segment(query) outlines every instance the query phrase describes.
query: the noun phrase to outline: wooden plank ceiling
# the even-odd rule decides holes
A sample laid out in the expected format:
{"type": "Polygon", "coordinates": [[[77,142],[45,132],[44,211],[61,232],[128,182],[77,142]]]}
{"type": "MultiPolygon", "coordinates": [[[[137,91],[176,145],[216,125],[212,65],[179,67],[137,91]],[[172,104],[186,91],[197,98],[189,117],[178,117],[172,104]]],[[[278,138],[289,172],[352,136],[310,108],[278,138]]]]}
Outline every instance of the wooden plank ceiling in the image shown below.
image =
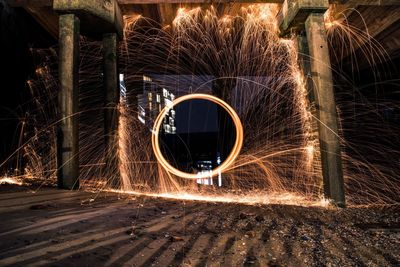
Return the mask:
{"type": "MultiPolygon", "coordinates": [[[[362,28],[368,27],[369,34],[381,44],[391,58],[400,57],[400,0],[330,0],[335,6],[333,17],[338,18],[347,18],[347,22],[355,27],[362,28]]],[[[123,15],[131,15],[138,14],[152,19],[163,26],[171,24],[176,14],[177,10],[181,7],[194,8],[199,6],[206,7],[213,3],[219,15],[236,13],[241,6],[259,2],[268,3],[280,3],[284,0],[236,0],[238,1],[224,0],[215,1],[207,0],[118,0],[123,15]]],[[[7,2],[12,6],[25,8],[51,35],[57,38],[58,34],[58,16],[52,9],[52,0],[8,0],[7,2]]],[[[355,48],[358,49],[364,45],[361,43],[355,48]]],[[[342,57],[346,57],[345,53],[342,57]]]]}

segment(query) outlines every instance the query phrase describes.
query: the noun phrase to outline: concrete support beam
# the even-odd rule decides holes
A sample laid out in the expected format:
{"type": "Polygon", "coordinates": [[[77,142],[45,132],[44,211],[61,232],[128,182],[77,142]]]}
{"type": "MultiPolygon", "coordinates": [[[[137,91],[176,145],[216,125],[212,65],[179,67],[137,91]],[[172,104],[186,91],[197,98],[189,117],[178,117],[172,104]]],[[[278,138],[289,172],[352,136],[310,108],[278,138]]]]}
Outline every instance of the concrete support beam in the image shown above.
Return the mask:
{"type": "Polygon", "coordinates": [[[109,177],[112,186],[116,188],[118,179],[114,179],[114,175],[118,175],[119,162],[118,151],[118,120],[119,116],[118,107],[120,97],[118,65],[117,55],[118,37],[116,33],[111,33],[103,35],[103,72],[105,100],[104,121],[104,131],[106,151],[106,171],[109,177]]]}
{"type": "Polygon", "coordinates": [[[121,12],[117,0],[55,0],[53,2],[53,9],[61,14],[70,14],[72,13],[77,15],[82,23],[82,28],[81,30],[82,34],[101,40],[104,33],[116,32],[121,40],[123,36],[123,21],[121,12]]]}
{"type": "Polygon", "coordinates": [[[314,13],[319,13],[323,14],[328,10],[329,6],[329,0],[285,0],[279,13],[277,17],[282,37],[283,36],[289,35],[292,31],[296,31],[304,28],[304,24],[309,14],[314,13]]]}
{"type": "Polygon", "coordinates": [[[314,95],[316,102],[317,113],[319,122],[318,123],[320,148],[324,187],[324,192],[326,197],[332,199],[337,206],[345,206],[345,200],[340,141],[338,134],[338,119],[335,101],[332,78],[332,73],[329,56],[326,30],[324,24],[324,19],[323,14],[318,14],[314,13],[309,15],[305,23],[305,29],[309,47],[311,71],[314,89],[314,95]]]}
{"type": "Polygon", "coordinates": [[[325,196],[330,199],[338,206],[345,206],[344,184],[340,146],[340,139],[338,135],[338,119],[335,102],[333,87],[332,74],[327,39],[327,35],[324,22],[324,14],[329,7],[329,0],[285,0],[281,11],[277,14],[282,37],[292,33],[306,33],[306,37],[301,35],[297,37],[297,42],[300,55],[299,65],[305,74],[307,79],[307,87],[309,94],[309,99],[317,119],[318,136],[320,148],[320,152],[324,191],[325,196]]]}
{"type": "Polygon", "coordinates": [[[75,189],[79,188],[79,147],[78,124],[78,94],[79,50],[79,35],[80,21],[74,14],[67,14],[59,16],[59,78],[60,82],[59,97],[59,113],[60,125],[58,131],[57,165],[58,169],[58,187],[68,189],[75,189]]]}

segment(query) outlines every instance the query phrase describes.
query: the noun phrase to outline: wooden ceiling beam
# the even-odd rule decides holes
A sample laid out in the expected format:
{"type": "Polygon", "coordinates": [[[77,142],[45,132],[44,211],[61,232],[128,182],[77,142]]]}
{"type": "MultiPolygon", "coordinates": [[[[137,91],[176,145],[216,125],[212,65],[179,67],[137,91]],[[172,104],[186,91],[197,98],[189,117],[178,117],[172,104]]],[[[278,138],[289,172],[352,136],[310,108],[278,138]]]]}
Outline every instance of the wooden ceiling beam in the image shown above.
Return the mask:
{"type": "Polygon", "coordinates": [[[387,6],[400,5],[400,0],[341,0],[341,3],[340,1],[336,1],[339,2],[341,4],[345,4],[355,6],[362,6],[360,5],[369,6],[387,6]]]}
{"type": "MultiPolygon", "coordinates": [[[[284,2],[284,0],[118,0],[118,4],[122,5],[150,4],[211,4],[244,3],[276,3],[280,4],[284,2]]],[[[358,6],[362,5],[373,6],[381,6],[400,5],[400,0],[330,0],[329,2],[333,4],[338,4],[350,6],[358,6]]],[[[15,7],[32,6],[53,6],[53,0],[7,0],[7,3],[11,6],[15,7]]]]}
{"type": "Polygon", "coordinates": [[[10,6],[15,7],[23,7],[27,6],[40,7],[49,7],[53,6],[53,0],[7,0],[7,2],[10,6]]]}
{"type": "Polygon", "coordinates": [[[217,4],[236,3],[282,3],[285,1],[283,0],[213,0],[160,0],[118,0],[118,1],[120,5],[141,4],[167,4],[165,3],[174,4],[217,4]]]}
{"type": "Polygon", "coordinates": [[[45,6],[40,7],[34,6],[25,6],[24,8],[42,27],[47,30],[47,31],[53,38],[58,39],[59,27],[59,25],[58,14],[54,12],[51,8],[45,6]]]}
{"type": "MultiPolygon", "coordinates": [[[[382,33],[386,30],[394,25],[398,25],[400,21],[400,7],[396,7],[385,12],[385,16],[379,16],[372,22],[368,23],[368,29],[369,39],[365,38],[361,39],[354,43],[354,46],[352,50],[348,50],[342,54],[340,59],[342,60],[348,57],[352,54],[359,53],[359,50],[364,48],[369,45],[369,40],[374,40],[382,33]]],[[[369,49],[371,48],[366,48],[369,49]]]]}
{"type": "Polygon", "coordinates": [[[389,59],[389,61],[393,60],[400,57],[400,30],[396,25],[392,25],[391,27],[380,34],[377,38],[379,40],[386,40],[383,42],[381,41],[381,44],[384,50],[384,53],[391,58],[383,57],[375,57],[367,56],[359,49],[357,50],[355,55],[353,59],[347,58],[342,60],[345,69],[354,69],[356,64],[357,68],[356,69],[361,72],[366,69],[371,68],[374,64],[379,65],[386,62],[389,59]]]}
{"type": "MultiPolygon", "coordinates": [[[[283,3],[284,0],[117,0],[120,5],[144,4],[214,4],[235,3],[283,3]]],[[[54,0],[7,0],[9,5],[15,7],[19,7],[28,5],[39,6],[52,6],[54,0]]]]}
{"type": "Polygon", "coordinates": [[[168,3],[158,4],[158,9],[160,21],[160,24],[164,27],[169,25],[171,26],[176,14],[176,11],[173,5],[174,4],[168,3]]]}

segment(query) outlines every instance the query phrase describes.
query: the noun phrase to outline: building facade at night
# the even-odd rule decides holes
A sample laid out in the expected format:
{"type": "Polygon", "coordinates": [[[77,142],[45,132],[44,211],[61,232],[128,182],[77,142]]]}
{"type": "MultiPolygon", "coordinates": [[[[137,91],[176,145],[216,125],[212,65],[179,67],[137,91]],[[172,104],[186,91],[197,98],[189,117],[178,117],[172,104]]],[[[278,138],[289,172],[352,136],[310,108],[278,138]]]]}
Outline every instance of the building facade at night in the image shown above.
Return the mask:
{"type": "MultiPolygon", "coordinates": [[[[144,125],[150,129],[152,129],[154,122],[156,118],[163,108],[167,106],[171,106],[174,99],[175,99],[175,95],[165,88],[161,87],[148,76],[143,75],[142,80],[135,84],[139,87],[133,90],[137,92],[142,92],[137,95],[137,104],[138,118],[144,125]]],[[[175,111],[172,107],[164,118],[163,129],[164,132],[170,134],[176,134],[175,115],[175,111]]]]}

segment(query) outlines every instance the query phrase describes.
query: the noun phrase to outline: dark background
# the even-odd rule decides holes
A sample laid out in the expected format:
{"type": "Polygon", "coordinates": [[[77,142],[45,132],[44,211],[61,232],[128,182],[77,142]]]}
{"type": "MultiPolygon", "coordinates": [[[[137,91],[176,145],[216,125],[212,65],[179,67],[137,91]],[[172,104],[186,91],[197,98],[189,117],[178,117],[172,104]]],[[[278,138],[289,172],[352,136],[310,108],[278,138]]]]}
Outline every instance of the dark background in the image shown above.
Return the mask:
{"type": "Polygon", "coordinates": [[[23,119],[30,97],[29,88],[26,83],[29,78],[34,76],[35,66],[38,62],[35,62],[30,49],[33,48],[47,48],[56,43],[56,40],[49,35],[23,8],[11,8],[6,4],[4,0],[0,0],[0,141],[0,160],[1,164],[18,146],[20,130],[20,123],[23,119]]]}

